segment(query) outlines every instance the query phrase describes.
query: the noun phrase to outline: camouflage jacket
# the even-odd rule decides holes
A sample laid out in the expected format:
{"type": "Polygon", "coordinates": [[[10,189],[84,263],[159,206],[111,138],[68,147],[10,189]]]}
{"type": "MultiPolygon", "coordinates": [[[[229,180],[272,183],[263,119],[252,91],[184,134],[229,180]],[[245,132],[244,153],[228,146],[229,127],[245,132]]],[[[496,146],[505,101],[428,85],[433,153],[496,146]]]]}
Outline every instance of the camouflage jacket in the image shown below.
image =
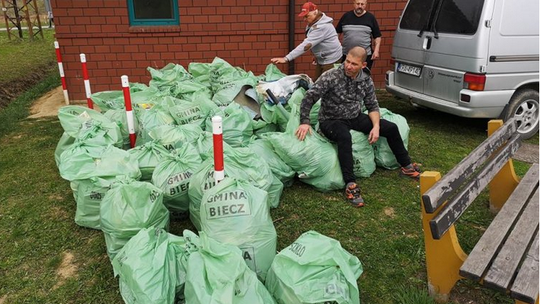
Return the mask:
{"type": "Polygon", "coordinates": [[[363,104],[369,112],[379,111],[379,106],[376,98],[374,84],[369,74],[365,72],[361,71],[357,77],[353,79],[345,74],[343,64],[341,66],[323,73],[313,86],[307,92],[301,103],[300,114],[300,124],[310,124],[309,113],[314,103],[321,99],[321,107],[319,113],[319,121],[346,119],[351,119],[357,117],[362,110],[363,104]]]}

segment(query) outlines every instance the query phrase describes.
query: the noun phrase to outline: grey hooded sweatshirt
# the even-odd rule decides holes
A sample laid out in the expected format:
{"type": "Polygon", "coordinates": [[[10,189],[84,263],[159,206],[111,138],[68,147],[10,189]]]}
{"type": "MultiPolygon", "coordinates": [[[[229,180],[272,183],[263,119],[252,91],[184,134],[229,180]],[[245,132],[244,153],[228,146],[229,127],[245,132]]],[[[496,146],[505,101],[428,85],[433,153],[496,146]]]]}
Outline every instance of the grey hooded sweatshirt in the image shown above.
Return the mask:
{"type": "Polygon", "coordinates": [[[291,61],[303,54],[311,43],[311,50],[316,59],[317,63],[320,65],[324,65],[334,63],[341,59],[342,55],[342,47],[339,40],[338,35],[333,25],[333,19],[322,13],[322,17],[312,25],[306,27],[306,39],[287,55],[284,57],[289,61],[291,61]]]}

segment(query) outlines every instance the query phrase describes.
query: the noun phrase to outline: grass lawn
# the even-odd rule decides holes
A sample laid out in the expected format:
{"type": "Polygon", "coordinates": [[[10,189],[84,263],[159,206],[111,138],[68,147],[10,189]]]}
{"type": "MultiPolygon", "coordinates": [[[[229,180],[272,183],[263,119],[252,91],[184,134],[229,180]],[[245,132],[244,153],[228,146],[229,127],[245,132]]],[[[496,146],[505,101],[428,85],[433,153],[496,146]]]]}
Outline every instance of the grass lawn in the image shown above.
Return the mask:
{"type": "MultiPolygon", "coordinates": [[[[52,74],[0,112],[0,222],[0,303],[123,303],[106,251],[102,232],[77,226],[73,221],[76,205],[68,183],[59,176],[54,160],[54,150],[63,131],[57,118],[37,119],[26,119],[29,106],[36,97],[60,84],[57,72],[52,74]]],[[[280,206],[272,211],[278,236],[278,250],[290,244],[305,231],[314,230],[339,240],[345,248],[360,259],[365,270],[359,281],[362,303],[430,304],[434,303],[426,294],[425,260],[420,217],[419,190],[417,182],[398,177],[397,171],[378,169],[371,177],[359,180],[368,207],[354,209],[344,201],[341,191],[321,193],[297,181],[293,186],[285,189],[280,206]]],[[[383,92],[379,92],[380,105],[406,117],[411,128],[409,146],[413,160],[424,164],[424,169],[447,172],[486,138],[487,120],[471,120],[427,110],[416,110],[404,103],[399,103],[383,92]]],[[[485,193],[462,218],[457,227],[465,252],[469,251],[491,220],[485,193]]],[[[474,283],[462,282],[454,290],[451,303],[513,303],[505,296],[485,289],[474,283]]],[[[170,232],[179,235],[186,229],[194,229],[189,220],[172,220],[170,232]]],[[[515,162],[518,174],[523,174],[529,165],[515,162]]]]}
{"type": "Polygon", "coordinates": [[[54,41],[54,31],[43,29],[44,40],[39,35],[32,41],[29,40],[27,31],[24,31],[23,40],[15,39],[9,40],[6,31],[0,31],[0,84],[8,83],[17,80],[25,79],[29,74],[36,73],[41,73],[43,70],[43,66],[47,66],[54,65],[56,58],[53,41],[54,41]]]}

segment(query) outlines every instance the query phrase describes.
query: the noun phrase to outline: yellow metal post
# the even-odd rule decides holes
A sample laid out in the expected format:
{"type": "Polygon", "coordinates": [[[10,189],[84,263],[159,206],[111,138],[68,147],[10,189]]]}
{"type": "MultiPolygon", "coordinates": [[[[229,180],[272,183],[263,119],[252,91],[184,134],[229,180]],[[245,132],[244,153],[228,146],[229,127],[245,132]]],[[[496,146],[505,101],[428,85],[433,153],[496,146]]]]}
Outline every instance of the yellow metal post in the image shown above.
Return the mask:
{"type": "MultiPolygon", "coordinates": [[[[490,209],[493,211],[498,212],[502,207],[519,183],[519,179],[515,173],[512,159],[510,159],[501,169],[495,176],[489,184],[490,205],[490,209]]],[[[490,120],[488,124],[488,136],[490,136],[499,128],[503,125],[503,120],[490,120]]]]}
{"type": "MultiPolygon", "coordinates": [[[[515,304],[528,304],[528,303],[517,300],[516,299],[515,304]]],[[[539,304],[539,299],[538,296],[535,302],[535,304],[539,304]]]]}
{"type": "MultiPolygon", "coordinates": [[[[438,301],[447,301],[451,290],[458,280],[462,278],[459,274],[459,269],[467,257],[460,246],[454,226],[452,225],[448,231],[438,240],[433,239],[429,224],[430,220],[434,218],[442,206],[435,212],[431,214],[426,213],[422,202],[422,223],[424,232],[424,236],[426,255],[426,263],[429,293],[438,301]]],[[[420,183],[420,190],[422,195],[441,178],[440,172],[427,171],[421,174],[420,183]]]]}

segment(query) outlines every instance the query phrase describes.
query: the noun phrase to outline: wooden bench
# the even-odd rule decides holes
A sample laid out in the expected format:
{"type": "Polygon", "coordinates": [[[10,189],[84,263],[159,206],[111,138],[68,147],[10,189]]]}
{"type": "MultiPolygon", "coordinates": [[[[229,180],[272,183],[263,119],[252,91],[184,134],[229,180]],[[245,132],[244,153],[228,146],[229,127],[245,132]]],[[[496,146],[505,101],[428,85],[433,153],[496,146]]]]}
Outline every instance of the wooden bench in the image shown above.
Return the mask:
{"type": "Polygon", "coordinates": [[[505,292],[519,303],[538,303],[538,259],[539,195],[538,191],[539,179],[539,164],[533,164],[520,182],[516,175],[511,158],[521,145],[521,139],[517,131],[516,122],[512,119],[503,124],[502,120],[493,120],[488,123],[488,138],[442,178],[439,172],[428,171],[421,174],[420,185],[422,196],[422,217],[426,254],[426,261],[429,293],[438,300],[446,301],[451,290],[458,280],[465,278],[477,281],[488,287],[505,292]],[[498,213],[468,256],[462,249],[453,225],[476,198],[489,184],[490,208],[498,213]]]}

